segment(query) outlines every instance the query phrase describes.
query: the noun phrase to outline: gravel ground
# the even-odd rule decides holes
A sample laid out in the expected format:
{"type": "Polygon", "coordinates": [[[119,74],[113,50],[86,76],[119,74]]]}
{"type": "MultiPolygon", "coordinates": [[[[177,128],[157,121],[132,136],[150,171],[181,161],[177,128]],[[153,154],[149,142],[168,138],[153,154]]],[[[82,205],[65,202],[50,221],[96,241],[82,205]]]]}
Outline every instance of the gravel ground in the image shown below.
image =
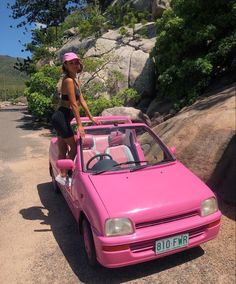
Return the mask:
{"type": "Polygon", "coordinates": [[[220,201],[220,207],[223,214],[220,233],[216,239],[196,248],[181,253],[157,260],[133,266],[117,269],[108,269],[102,268],[92,269],[87,266],[82,249],[82,243],[78,235],[75,222],[62,196],[53,193],[48,172],[48,147],[51,134],[48,130],[34,127],[31,122],[31,118],[22,107],[8,108],[0,111],[0,131],[1,135],[0,160],[0,228],[1,232],[0,243],[0,283],[6,284],[17,283],[59,283],[63,284],[84,283],[148,283],[173,284],[177,283],[232,284],[236,284],[235,270],[236,258],[235,243],[236,239],[235,222],[235,207],[220,201]]]}

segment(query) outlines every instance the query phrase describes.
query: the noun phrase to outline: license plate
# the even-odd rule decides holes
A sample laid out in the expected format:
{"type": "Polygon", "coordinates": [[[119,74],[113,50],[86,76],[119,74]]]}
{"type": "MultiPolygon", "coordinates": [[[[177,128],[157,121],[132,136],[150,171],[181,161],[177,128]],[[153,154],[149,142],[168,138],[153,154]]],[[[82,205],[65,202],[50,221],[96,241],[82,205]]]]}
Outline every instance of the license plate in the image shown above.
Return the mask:
{"type": "Polygon", "coordinates": [[[156,241],[155,246],[156,255],[157,254],[161,254],[170,251],[178,249],[184,247],[188,246],[189,240],[189,235],[187,234],[182,234],[176,236],[156,241]]]}

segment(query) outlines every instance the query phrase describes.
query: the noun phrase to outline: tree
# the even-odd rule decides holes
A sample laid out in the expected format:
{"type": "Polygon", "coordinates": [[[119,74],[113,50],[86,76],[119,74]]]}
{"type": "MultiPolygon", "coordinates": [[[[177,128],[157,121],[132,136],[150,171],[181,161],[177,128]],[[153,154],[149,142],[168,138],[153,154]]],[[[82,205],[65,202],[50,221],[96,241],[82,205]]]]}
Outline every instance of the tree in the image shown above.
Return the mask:
{"type": "Polygon", "coordinates": [[[162,18],[157,21],[157,39],[153,54],[158,78],[158,82],[163,96],[167,99],[175,103],[177,108],[192,102],[208,85],[211,80],[228,72],[236,71],[236,62],[235,58],[236,50],[236,5],[235,0],[218,0],[214,1],[196,0],[171,0],[171,9],[164,12],[162,18]]]}
{"type": "Polygon", "coordinates": [[[12,11],[12,15],[10,16],[14,19],[19,19],[24,16],[26,20],[22,20],[16,27],[21,27],[27,24],[38,23],[48,26],[57,26],[64,21],[67,15],[69,15],[73,9],[83,6],[85,4],[85,0],[33,0],[35,1],[29,0],[15,0],[15,4],[11,5],[8,2],[8,6],[12,11]]]}
{"type": "Polygon", "coordinates": [[[112,0],[88,0],[85,2],[93,4],[98,4],[100,7],[102,12],[104,12],[109,5],[114,1],[112,0]]]}

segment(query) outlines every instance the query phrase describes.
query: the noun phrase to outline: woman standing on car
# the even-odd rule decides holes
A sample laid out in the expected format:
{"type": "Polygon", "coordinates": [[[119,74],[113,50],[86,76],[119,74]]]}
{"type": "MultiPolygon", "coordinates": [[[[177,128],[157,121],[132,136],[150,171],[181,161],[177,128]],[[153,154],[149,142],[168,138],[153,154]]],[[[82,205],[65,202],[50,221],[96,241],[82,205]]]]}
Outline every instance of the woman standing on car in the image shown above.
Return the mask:
{"type": "MultiPolygon", "coordinates": [[[[80,117],[78,103],[82,106],[86,114],[94,124],[100,124],[93,117],[90,112],[81,92],[79,80],[77,78],[77,74],[82,72],[83,66],[79,58],[74,52],[64,53],[63,60],[63,64],[62,68],[65,74],[65,75],[62,81],[61,92],[61,98],[59,107],[57,111],[53,114],[52,119],[52,126],[56,129],[57,133],[58,141],[58,148],[59,152],[58,159],[65,159],[69,147],[70,151],[69,152],[69,158],[73,160],[76,154],[76,143],[73,131],[70,124],[71,121],[74,117],[78,126],[78,130],[82,139],[83,139],[85,135],[84,130],[80,117]]],[[[56,177],[56,179],[59,183],[64,184],[68,183],[67,171],[61,171],[61,174],[56,177]]]]}

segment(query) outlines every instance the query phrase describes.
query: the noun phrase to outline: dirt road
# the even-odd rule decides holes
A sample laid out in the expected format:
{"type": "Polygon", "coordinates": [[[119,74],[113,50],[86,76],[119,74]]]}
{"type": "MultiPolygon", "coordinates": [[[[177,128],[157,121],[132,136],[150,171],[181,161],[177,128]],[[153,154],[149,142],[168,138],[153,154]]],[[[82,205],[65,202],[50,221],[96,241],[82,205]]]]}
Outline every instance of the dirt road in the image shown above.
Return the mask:
{"type": "Polygon", "coordinates": [[[220,204],[223,215],[221,231],[218,238],[198,248],[158,260],[125,268],[112,270],[101,268],[95,270],[88,267],[83,254],[81,241],[78,237],[75,222],[62,196],[53,193],[48,172],[48,147],[50,136],[50,131],[36,127],[31,122],[31,118],[23,108],[0,109],[0,233],[0,284],[23,283],[106,283],[161,283],[165,284],[180,283],[235,284],[235,208],[225,204],[220,204]]]}

